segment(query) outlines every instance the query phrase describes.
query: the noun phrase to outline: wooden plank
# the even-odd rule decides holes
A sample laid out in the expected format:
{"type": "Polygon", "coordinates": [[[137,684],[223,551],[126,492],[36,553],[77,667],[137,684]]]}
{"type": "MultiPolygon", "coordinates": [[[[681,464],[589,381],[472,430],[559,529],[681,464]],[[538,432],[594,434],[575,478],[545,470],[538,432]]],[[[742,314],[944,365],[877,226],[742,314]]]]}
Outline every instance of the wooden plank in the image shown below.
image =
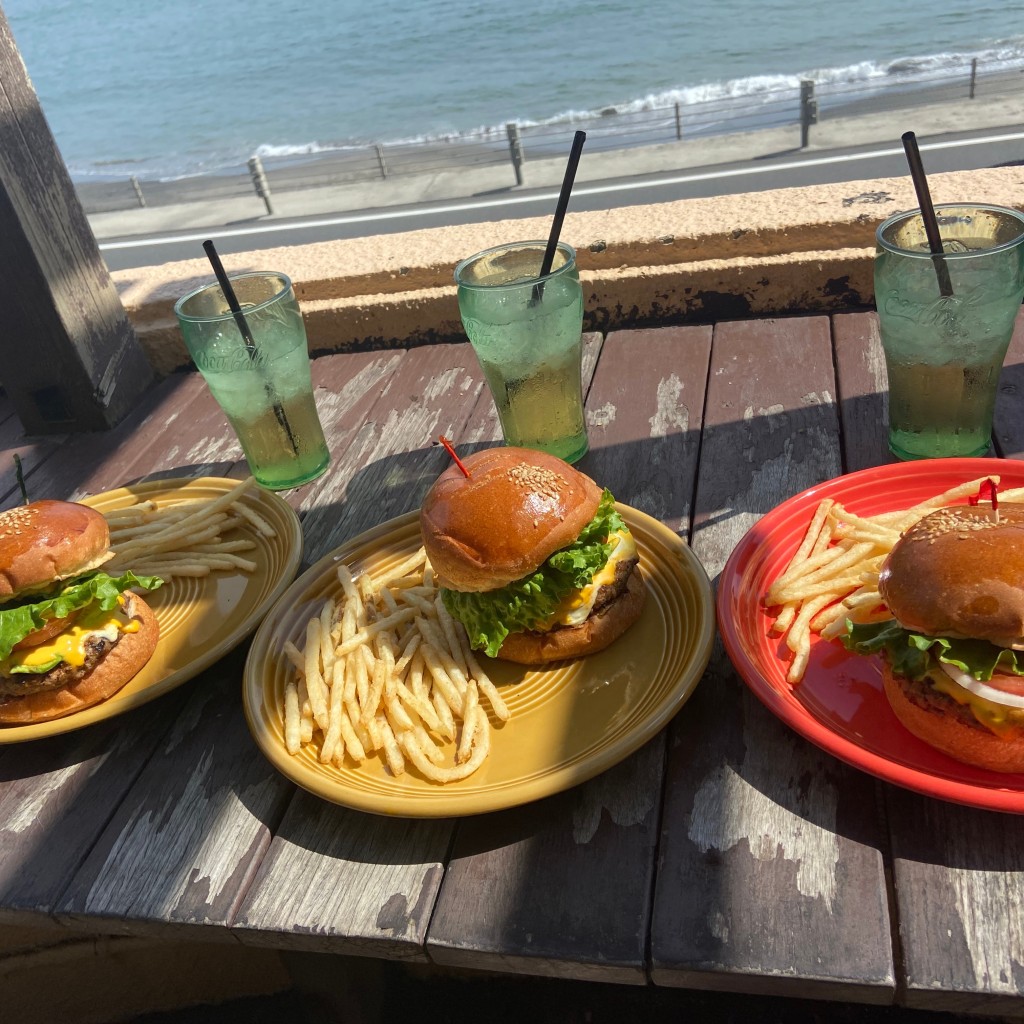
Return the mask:
{"type": "MultiPolygon", "coordinates": [[[[901,997],[909,1006],[967,1012],[1022,1012],[1015,1002],[1024,992],[1016,965],[1024,942],[1024,916],[1018,911],[1024,900],[1019,882],[1024,822],[1017,818],[946,805],[886,785],[884,789],[894,860],[893,866],[905,976],[900,979],[901,997]]],[[[885,375],[875,313],[837,315],[833,318],[847,466],[852,469],[892,460],[885,452],[885,375]]],[[[1019,317],[1001,377],[994,429],[997,453],[1005,457],[1024,457],[1024,313],[1019,317]]]]}
{"type": "MultiPolygon", "coordinates": [[[[430,907],[434,904],[451,838],[452,822],[375,817],[319,802],[303,793],[296,793],[234,921],[233,933],[244,942],[318,951],[354,952],[392,958],[422,958],[430,907]],[[325,893],[333,894],[325,906],[325,893]]],[[[424,347],[407,351],[396,371],[379,384],[379,395],[320,487],[315,486],[303,521],[308,559],[315,560],[353,535],[418,506],[428,486],[450,461],[443,449],[432,444],[440,433],[463,438],[466,420],[484,384],[469,344],[424,347]]]]}
{"type": "Polygon", "coordinates": [[[1017,317],[1015,328],[1001,374],[994,418],[994,435],[996,452],[1002,457],[1019,459],[1024,458],[1024,310],[1017,317]]]}
{"type": "Polygon", "coordinates": [[[0,763],[0,840],[5,854],[0,860],[0,924],[26,924],[50,913],[149,757],[184,703],[186,692],[179,691],[109,722],[96,724],[88,729],[7,749],[0,763]]]}
{"type": "MultiPolygon", "coordinates": [[[[359,435],[368,414],[400,367],[405,354],[400,350],[379,352],[355,353],[320,357],[312,361],[312,376],[318,413],[332,456],[332,462],[326,473],[317,480],[281,495],[301,514],[308,509],[329,504],[344,473],[344,456],[349,444],[359,435]]],[[[319,557],[316,539],[310,537],[307,530],[305,541],[307,560],[319,557]]]]}
{"type": "Polygon", "coordinates": [[[888,449],[888,385],[886,367],[879,334],[877,314],[872,312],[833,315],[832,323],[840,420],[843,434],[844,469],[849,472],[896,461],[888,449]]]}
{"type": "Polygon", "coordinates": [[[56,906],[58,919],[119,934],[166,934],[169,925],[196,930],[203,938],[230,940],[229,932],[209,927],[227,924],[270,839],[271,832],[293,790],[253,748],[239,698],[244,651],[237,650],[189,683],[189,700],[56,906]]]}
{"type": "MultiPolygon", "coordinates": [[[[570,791],[530,805],[459,821],[453,853],[430,926],[427,949],[433,961],[454,966],[630,984],[646,983],[646,941],[655,858],[665,743],[663,735],[597,778],[570,791]]],[[[695,476],[711,329],[698,327],[615,333],[605,341],[589,391],[587,405],[590,452],[578,466],[624,501],[686,532],[695,476]]]]}
{"type": "MultiPolygon", "coordinates": [[[[34,854],[31,865],[0,889],[0,904],[8,915],[49,910],[82,863],[85,853],[107,826],[118,804],[188,694],[185,690],[109,724],[18,749],[13,758],[8,751],[2,763],[10,778],[0,794],[0,829],[14,830],[10,844],[35,842],[43,852],[34,854]],[[74,829],[59,843],[43,846],[39,839],[43,826],[56,820],[74,829]],[[27,829],[20,822],[28,792],[34,784],[36,790],[31,806],[39,827],[27,829]],[[26,782],[34,771],[35,784],[26,782]],[[117,760],[110,762],[112,748],[117,760]]],[[[77,434],[55,450],[41,465],[28,467],[27,484],[31,497],[73,497],[119,485],[157,468],[183,434],[182,424],[196,424],[194,400],[201,401],[205,386],[197,375],[179,375],[162,382],[133,413],[107,434],[77,434]]],[[[21,501],[17,491],[7,496],[7,504],[21,501]]]]}
{"type": "MultiPolygon", "coordinates": [[[[294,789],[258,753],[242,717],[239,697],[244,652],[240,649],[190,684],[191,699],[176,724],[177,734],[128,794],[59,907],[62,920],[101,922],[109,929],[135,933],[162,932],[169,924],[206,929],[210,923],[226,923],[234,914],[240,893],[247,884],[294,789]],[[160,869],[158,885],[141,868],[147,855],[160,869]]],[[[182,474],[181,458],[191,470],[207,468],[192,460],[228,457],[235,437],[225,438],[226,422],[200,378],[191,374],[188,403],[175,403],[173,389],[164,406],[146,417],[141,450],[115,458],[103,471],[121,478],[141,475],[138,468],[182,474]]],[[[337,437],[344,444],[346,422],[362,419],[362,389],[324,399],[330,413],[326,425],[338,428],[337,437]]],[[[331,357],[337,379],[354,378],[377,359],[363,355],[331,357]]],[[[246,464],[220,463],[235,472],[246,464]]],[[[392,364],[384,358],[382,373],[392,364]]]]}
{"type": "Polygon", "coordinates": [[[448,463],[449,457],[436,442],[442,432],[458,439],[484,384],[469,344],[418,347],[407,352],[399,367],[379,384],[379,395],[354,431],[344,452],[332,462],[331,472],[311,487],[303,523],[307,554],[313,561],[354,535],[417,507],[430,484],[448,463]]]}
{"type": "Polygon", "coordinates": [[[0,10],[0,261],[4,265],[6,293],[20,298],[3,305],[0,333],[12,343],[5,346],[3,381],[23,424],[30,433],[55,433],[106,428],[122,419],[136,404],[142,391],[153,382],[153,374],[124,310],[48,126],[5,17],[0,10]]]}
{"type": "Polygon", "coordinates": [[[1024,818],[949,804],[891,786],[884,787],[891,831],[894,885],[903,957],[902,1001],[915,1008],[1024,1017],[1024,978],[1021,973],[1024,945],[1024,818]]]}
{"type": "MultiPolygon", "coordinates": [[[[205,386],[197,374],[179,374],[164,379],[130,415],[111,431],[73,435],[39,464],[26,466],[26,485],[31,499],[53,498],[70,499],[120,486],[179,461],[176,446],[184,431],[193,429],[200,418],[192,402],[203,402],[201,391],[205,386]]],[[[19,492],[13,487],[4,495],[3,504],[8,507],[21,501],[19,492]]],[[[183,467],[178,475],[189,475],[189,470],[183,467]]]]}
{"type": "MultiPolygon", "coordinates": [[[[880,837],[875,816],[875,783],[819,751],[772,716],[741,681],[718,644],[707,674],[671,730],[660,856],[651,933],[652,981],[661,985],[884,1003],[893,998],[894,974],[880,837]]],[[[825,318],[720,323],[715,329],[696,500],[693,548],[714,578],[748,528],[782,499],[840,472],[838,428],[829,326],[825,318]]]]}
{"type": "Polygon", "coordinates": [[[416,961],[424,960],[422,948],[451,836],[452,822],[446,819],[422,820],[384,817],[346,810],[299,790],[294,797],[234,921],[233,934],[247,944],[313,952],[326,952],[416,961]]]}

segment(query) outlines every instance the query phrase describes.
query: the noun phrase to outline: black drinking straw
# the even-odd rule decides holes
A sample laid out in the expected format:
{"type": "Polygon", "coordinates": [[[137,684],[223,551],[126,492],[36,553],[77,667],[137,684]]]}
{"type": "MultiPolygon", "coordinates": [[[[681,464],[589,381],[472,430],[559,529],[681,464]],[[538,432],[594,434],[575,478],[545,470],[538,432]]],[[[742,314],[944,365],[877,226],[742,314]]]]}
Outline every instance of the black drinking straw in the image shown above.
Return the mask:
{"type": "MultiPolygon", "coordinates": [[[[551,272],[554,257],[584,143],[586,139],[586,133],[581,130],[575,133],[558,199],[552,224],[538,277],[543,278],[551,272]]],[[[534,287],[531,304],[537,304],[541,299],[543,292],[543,280],[534,287]]]]}
{"type": "MultiPolygon", "coordinates": [[[[247,321],[212,240],[205,240],[203,246],[245,344],[250,359],[255,360],[257,353],[256,345],[247,321]]],[[[286,435],[293,452],[298,455],[298,445],[291,429],[282,405],[279,401],[273,400],[274,414],[286,435]]],[[[265,388],[269,397],[274,398],[270,383],[265,381],[265,388]]]]}
{"type": "Polygon", "coordinates": [[[915,134],[912,130],[902,134],[902,140],[912,179],[915,189],[941,295],[952,296],[953,291],[937,221],[915,134]]]}

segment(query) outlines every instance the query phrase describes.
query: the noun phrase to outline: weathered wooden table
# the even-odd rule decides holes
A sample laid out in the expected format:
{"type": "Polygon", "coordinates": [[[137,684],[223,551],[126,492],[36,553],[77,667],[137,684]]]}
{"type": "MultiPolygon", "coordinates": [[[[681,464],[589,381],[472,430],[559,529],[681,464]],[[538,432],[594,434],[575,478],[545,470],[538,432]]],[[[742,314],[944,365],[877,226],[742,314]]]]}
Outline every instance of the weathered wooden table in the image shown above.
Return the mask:
{"type": "MultiPolygon", "coordinates": [[[[408,820],[373,816],[321,802],[278,775],[251,741],[240,706],[244,647],[172,693],[128,715],[53,739],[0,747],[0,924],[52,923],[72,931],[237,941],[291,950],[363,955],[559,977],[1024,1014],[1024,818],[943,803],[885,784],[824,754],[776,720],[745,687],[718,645],[698,690],[664,733],[613,769],[572,791],[517,809],[460,820],[408,820]]],[[[846,471],[890,461],[884,442],[884,372],[872,313],[717,324],[588,336],[586,363],[591,452],[581,465],[621,500],[659,518],[688,541],[714,579],[751,523],[787,496],[846,471]]],[[[302,518],[307,563],[367,528],[414,508],[448,457],[430,442],[443,432],[463,443],[492,442],[501,436],[482,377],[467,344],[325,356],[313,361],[318,403],[334,457],[328,475],[287,496],[302,518]]],[[[8,505],[18,501],[11,451],[20,453],[33,496],[76,497],[154,475],[245,475],[241,451],[199,376],[184,373],[165,380],[128,421],[109,433],[26,441],[13,415],[0,422],[0,482],[8,505]]],[[[1024,459],[1024,330],[1019,330],[1004,373],[996,433],[999,455],[1024,459]]]]}

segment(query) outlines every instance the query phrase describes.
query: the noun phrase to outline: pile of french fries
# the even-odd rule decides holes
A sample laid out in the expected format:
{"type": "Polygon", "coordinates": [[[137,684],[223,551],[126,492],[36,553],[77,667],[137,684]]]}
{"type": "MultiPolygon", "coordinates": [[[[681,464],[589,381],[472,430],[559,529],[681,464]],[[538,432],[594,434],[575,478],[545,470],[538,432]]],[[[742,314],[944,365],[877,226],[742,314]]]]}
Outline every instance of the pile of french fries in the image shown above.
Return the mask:
{"type": "Polygon", "coordinates": [[[256,542],[248,537],[224,537],[245,524],[267,538],[277,535],[272,525],[241,499],[256,484],[251,476],[229,491],[214,499],[189,499],[159,505],[151,499],[103,512],[109,527],[113,556],[104,567],[109,573],[132,569],[137,575],[155,575],[167,579],[174,577],[204,577],[215,571],[253,572],[257,563],[241,554],[256,549],[256,542]]]}
{"type": "MultiPolygon", "coordinates": [[[[968,481],[905,509],[864,517],[854,514],[839,503],[827,498],[818,503],[803,539],[783,573],[770,585],[763,603],[776,611],[770,632],[782,636],[793,657],[786,677],[792,685],[802,681],[809,658],[812,634],[829,640],[846,632],[846,622],[863,623],[892,619],[878,592],[878,576],[883,563],[899,537],[929,513],[977,494],[985,481],[999,482],[998,475],[968,481]]],[[[999,502],[1024,502],[1024,487],[999,492],[999,502]]]]}
{"type": "Polygon", "coordinates": [[[484,702],[498,721],[509,720],[509,709],[470,648],[464,628],[451,617],[443,603],[423,548],[376,579],[342,564],[337,567],[338,589],[306,624],[303,650],[290,640],[283,645],[293,671],[284,691],[284,736],[286,749],[294,755],[311,743],[320,764],[359,764],[378,754],[394,777],[404,774],[409,763],[429,782],[445,783],[467,778],[485,762],[491,746],[491,726],[484,702]]]}

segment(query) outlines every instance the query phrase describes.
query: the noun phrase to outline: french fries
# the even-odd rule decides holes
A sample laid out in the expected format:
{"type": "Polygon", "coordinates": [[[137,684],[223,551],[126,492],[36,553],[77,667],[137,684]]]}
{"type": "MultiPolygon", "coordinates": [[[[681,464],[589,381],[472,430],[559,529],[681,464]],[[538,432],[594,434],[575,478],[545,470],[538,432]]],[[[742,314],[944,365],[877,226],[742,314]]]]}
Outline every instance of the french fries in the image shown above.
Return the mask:
{"type": "Polygon", "coordinates": [[[484,763],[491,746],[491,718],[502,723],[511,717],[504,699],[472,653],[464,628],[445,609],[423,548],[376,579],[342,564],[337,567],[338,589],[306,623],[301,651],[295,642],[285,642],[283,653],[290,668],[283,701],[285,747],[293,755],[311,742],[318,762],[343,767],[378,756],[393,777],[404,774],[410,766],[431,783],[444,784],[469,777],[484,763]]]}
{"type": "Polygon", "coordinates": [[[253,478],[249,477],[227,492],[213,500],[186,500],[164,505],[148,500],[104,512],[110,532],[112,557],[105,568],[116,571],[130,568],[137,573],[164,577],[202,577],[216,571],[252,573],[256,568],[256,562],[241,553],[256,549],[256,542],[245,537],[224,538],[239,526],[246,526],[266,537],[276,536],[273,526],[241,499],[254,484],[253,478]]]}
{"type": "MultiPolygon", "coordinates": [[[[978,493],[986,479],[998,484],[998,475],[967,481],[904,510],[893,511],[867,517],[854,514],[833,499],[824,499],[816,506],[810,524],[789,564],[770,586],[763,602],[775,611],[770,632],[783,638],[793,657],[787,673],[787,681],[794,685],[802,680],[809,659],[812,633],[829,640],[846,632],[846,622],[865,623],[891,619],[878,591],[878,576],[885,558],[902,535],[927,514],[978,493]]],[[[999,493],[1000,502],[1024,501],[1024,487],[999,493]]]]}

